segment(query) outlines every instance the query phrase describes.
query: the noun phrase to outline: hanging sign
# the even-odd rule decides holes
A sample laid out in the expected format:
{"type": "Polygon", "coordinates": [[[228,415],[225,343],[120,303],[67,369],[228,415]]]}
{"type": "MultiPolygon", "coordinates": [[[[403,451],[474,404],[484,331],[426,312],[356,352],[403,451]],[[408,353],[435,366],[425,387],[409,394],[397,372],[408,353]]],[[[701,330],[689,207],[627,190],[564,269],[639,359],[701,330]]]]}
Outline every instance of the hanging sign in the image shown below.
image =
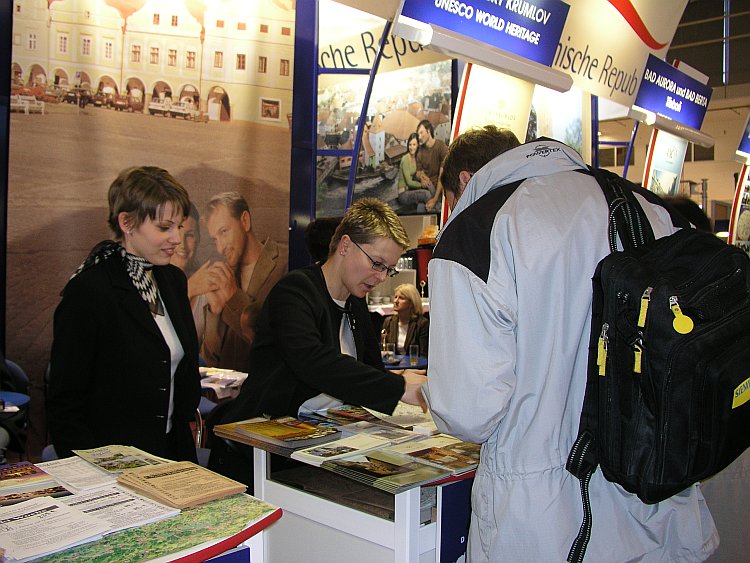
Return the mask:
{"type": "Polygon", "coordinates": [[[738,148],[736,151],[736,155],[741,162],[750,162],[750,118],[748,118],[738,148]]]}
{"type": "Polygon", "coordinates": [[[536,0],[532,3],[520,0],[470,0],[466,1],[456,0],[405,0],[400,15],[422,22],[438,26],[470,38],[504,50],[547,66],[552,64],[570,6],[559,0],[536,0]]]}
{"type": "Polygon", "coordinates": [[[649,55],[634,105],[638,107],[669,118],[677,122],[697,130],[701,128],[712,92],[711,88],[657,57],[649,55]]]}
{"type": "Polygon", "coordinates": [[[737,246],[741,248],[750,254],[750,180],[749,176],[750,168],[747,164],[743,165],[738,178],[730,221],[728,243],[737,246]]]}

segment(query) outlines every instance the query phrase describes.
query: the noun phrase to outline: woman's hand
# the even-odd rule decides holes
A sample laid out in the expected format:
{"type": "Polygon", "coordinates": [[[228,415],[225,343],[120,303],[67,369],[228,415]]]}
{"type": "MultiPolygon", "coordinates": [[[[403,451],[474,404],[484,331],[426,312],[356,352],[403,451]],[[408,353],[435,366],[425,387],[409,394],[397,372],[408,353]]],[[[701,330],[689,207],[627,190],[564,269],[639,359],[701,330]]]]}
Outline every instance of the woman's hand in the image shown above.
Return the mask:
{"type": "Polygon", "coordinates": [[[401,400],[406,403],[422,407],[423,412],[427,412],[428,408],[420,387],[427,381],[426,370],[404,370],[401,374],[405,381],[405,390],[401,400]]]}

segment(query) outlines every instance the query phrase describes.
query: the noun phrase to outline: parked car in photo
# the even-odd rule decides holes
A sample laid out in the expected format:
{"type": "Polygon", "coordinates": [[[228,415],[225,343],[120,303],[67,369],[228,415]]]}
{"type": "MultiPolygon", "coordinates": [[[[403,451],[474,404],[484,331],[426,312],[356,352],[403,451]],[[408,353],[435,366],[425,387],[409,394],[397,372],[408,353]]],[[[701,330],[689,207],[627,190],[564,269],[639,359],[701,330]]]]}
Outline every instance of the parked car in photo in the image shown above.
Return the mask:
{"type": "Polygon", "coordinates": [[[89,89],[77,87],[67,91],[63,97],[62,101],[73,104],[77,104],[81,107],[85,107],[89,103],[91,96],[89,89]]]}
{"type": "Polygon", "coordinates": [[[150,115],[156,115],[169,116],[169,112],[171,105],[171,98],[153,98],[150,102],[148,107],[148,111],[150,115]]]}
{"type": "Polygon", "coordinates": [[[112,100],[112,107],[117,111],[132,111],[129,104],[129,98],[125,95],[115,95],[112,100]]]}
{"type": "Polygon", "coordinates": [[[137,112],[142,113],[144,108],[143,98],[139,96],[129,95],[128,98],[129,110],[132,112],[137,112]]]}

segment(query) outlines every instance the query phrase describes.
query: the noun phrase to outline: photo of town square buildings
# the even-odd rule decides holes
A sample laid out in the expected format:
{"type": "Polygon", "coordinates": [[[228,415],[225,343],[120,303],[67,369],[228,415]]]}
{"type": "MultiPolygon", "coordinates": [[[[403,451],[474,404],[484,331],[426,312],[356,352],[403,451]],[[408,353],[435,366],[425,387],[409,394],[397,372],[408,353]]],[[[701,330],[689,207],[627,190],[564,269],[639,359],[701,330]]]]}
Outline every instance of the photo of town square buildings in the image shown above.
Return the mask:
{"type": "MultiPolygon", "coordinates": [[[[22,107],[11,113],[8,212],[6,355],[24,368],[31,380],[32,426],[28,444],[32,454],[45,444],[44,381],[52,338],[52,317],[67,279],[97,242],[108,238],[106,192],[120,169],[136,165],[155,165],[169,170],[187,189],[200,212],[213,194],[236,189],[249,202],[255,234],[262,240],[270,238],[284,244],[288,240],[290,125],[292,96],[295,2],[286,0],[13,0],[12,95],[37,100],[29,112],[22,107]]],[[[199,247],[200,259],[212,258],[213,246],[204,226],[199,247]]]]}

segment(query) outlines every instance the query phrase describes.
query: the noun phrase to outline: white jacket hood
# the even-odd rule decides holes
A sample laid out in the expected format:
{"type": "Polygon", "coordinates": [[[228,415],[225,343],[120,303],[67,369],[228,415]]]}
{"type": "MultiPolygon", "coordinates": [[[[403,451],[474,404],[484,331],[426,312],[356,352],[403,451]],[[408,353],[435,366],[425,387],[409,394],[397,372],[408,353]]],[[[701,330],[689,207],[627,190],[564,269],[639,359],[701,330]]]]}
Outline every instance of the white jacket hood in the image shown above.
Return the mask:
{"type": "Polygon", "coordinates": [[[446,222],[445,226],[464,209],[489,192],[498,187],[526,178],[544,176],[568,170],[587,169],[586,165],[581,157],[575,150],[560,142],[545,138],[540,138],[500,154],[474,174],[465,188],[455,208],[446,222]]]}

